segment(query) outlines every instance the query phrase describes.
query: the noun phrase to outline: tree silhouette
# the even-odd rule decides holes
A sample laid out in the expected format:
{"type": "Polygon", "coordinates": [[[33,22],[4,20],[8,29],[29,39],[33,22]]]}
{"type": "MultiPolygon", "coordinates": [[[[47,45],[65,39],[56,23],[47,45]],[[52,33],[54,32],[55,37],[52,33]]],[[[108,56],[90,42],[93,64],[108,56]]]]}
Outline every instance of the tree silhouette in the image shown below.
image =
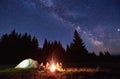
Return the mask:
{"type": "Polygon", "coordinates": [[[111,56],[109,52],[110,51],[105,51],[104,53],[106,57],[107,57],[111,56]]]}
{"type": "MultiPolygon", "coordinates": [[[[24,59],[28,58],[32,58],[37,60],[39,63],[42,62],[48,62],[53,58],[57,61],[71,63],[75,63],[84,62],[81,64],[84,64],[86,62],[93,62],[109,61],[113,59],[118,60],[113,57],[111,57],[110,53],[107,51],[103,52],[99,52],[99,53],[98,57],[95,53],[96,52],[88,53],[88,51],[85,47],[84,43],[78,32],[75,29],[74,34],[73,42],[68,45],[67,44],[66,52],[62,45],[60,41],[56,41],[56,40],[51,42],[46,39],[44,41],[43,47],[41,48],[39,47],[37,38],[34,35],[33,37],[27,33],[22,34],[18,34],[14,29],[10,34],[4,34],[0,39],[0,64],[13,64],[18,63],[24,59]],[[6,60],[6,58],[8,59],[10,60],[6,60]]],[[[118,59],[119,61],[119,58],[118,59]]]]}
{"type": "Polygon", "coordinates": [[[53,44],[53,50],[54,48],[53,53],[54,58],[58,61],[64,61],[63,58],[64,60],[65,51],[61,43],[59,42],[61,41],[54,41],[53,44]]]}
{"type": "Polygon", "coordinates": [[[104,55],[104,53],[100,51],[99,54],[100,57],[103,57],[104,55]]]}
{"type": "Polygon", "coordinates": [[[17,63],[21,61],[26,58],[33,57],[33,53],[36,53],[38,50],[38,39],[37,41],[36,37],[33,37],[32,39],[31,35],[30,35],[26,33],[22,35],[17,33],[14,29],[10,34],[6,34],[1,37],[0,42],[0,62],[1,62],[0,64],[8,64],[17,63]],[[10,60],[8,62],[6,59],[6,58],[10,60]]]}
{"type": "Polygon", "coordinates": [[[86,58],[84,57],[88,55],[88,52],[84,45],[84,44],[80,36],[79,37],[79,33],[75,30],[74,34],[74,38],[72,43],[69,45],[71,46],[67,46],[67,53],[70,53],[68,54],[70,59],[72,59],[74,60],[72,61],[79,61],[81,59],[86,58]],[[73,59],[73,58],[74,58],[75,59],[73,59]]]}
{"type": "Polygon", "coordinates": [[[53,58],[54,59],[58,61],[62,61],[62,60],[64,56],[65,52],[64,48],[63,48],[61,43],[58,41],[49,42],[46,38],[43,45],[42,53],[42,57],[40,58],[44,59],[44,62],[47,62],[53,58]]]}

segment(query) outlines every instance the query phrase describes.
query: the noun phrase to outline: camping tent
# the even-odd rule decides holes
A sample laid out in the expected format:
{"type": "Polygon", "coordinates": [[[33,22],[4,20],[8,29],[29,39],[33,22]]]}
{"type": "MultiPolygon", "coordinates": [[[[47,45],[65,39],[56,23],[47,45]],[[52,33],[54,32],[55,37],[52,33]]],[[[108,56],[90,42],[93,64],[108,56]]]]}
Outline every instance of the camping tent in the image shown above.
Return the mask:
{"type": "Polygon", "coordinates": [[[15,68],[38,68],[39,64],[37,61],[30,58],[28,59],[26,59],[19,63],[15,68]]]}

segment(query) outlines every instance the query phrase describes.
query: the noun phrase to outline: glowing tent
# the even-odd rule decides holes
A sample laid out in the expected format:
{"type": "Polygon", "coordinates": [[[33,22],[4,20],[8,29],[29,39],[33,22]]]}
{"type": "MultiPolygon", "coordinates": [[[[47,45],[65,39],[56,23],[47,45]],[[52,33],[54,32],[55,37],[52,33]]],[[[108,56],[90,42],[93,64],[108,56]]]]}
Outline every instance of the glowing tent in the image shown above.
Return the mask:
{"type": "Polygon", "coordinates": [[[38,68],[39,64],[37,61],[29,58],[30,59],[26,59],[19,63],[15,68],[38,68]]]}

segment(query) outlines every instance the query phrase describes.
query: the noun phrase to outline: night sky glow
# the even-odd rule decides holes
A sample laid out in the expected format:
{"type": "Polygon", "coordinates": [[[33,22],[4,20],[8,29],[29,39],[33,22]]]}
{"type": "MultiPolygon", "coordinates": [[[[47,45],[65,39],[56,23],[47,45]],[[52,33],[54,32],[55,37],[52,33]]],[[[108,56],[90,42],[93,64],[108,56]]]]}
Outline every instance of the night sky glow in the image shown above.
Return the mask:
{"type": "Polygon", "coordinates": [[[19,33],[24,33],[26,32],[32,35],[37,37],[39,41],[39,45],[42,46],[43,44],[44,39],[46,38],[51,41],[56,40],[61,41],[64,47],[71,42],[72,42],[73,36],[73,31],[76,29],[80,34],[82,38],[85,43],[87,49],[92,52],[94,50],[97,54],[99,51],[103,51],[108,50],[112,54],[120,54],[120,0],[0,0],[0,36],[1,36],[6,33],[10,33],[14,28],[19,33]]]}

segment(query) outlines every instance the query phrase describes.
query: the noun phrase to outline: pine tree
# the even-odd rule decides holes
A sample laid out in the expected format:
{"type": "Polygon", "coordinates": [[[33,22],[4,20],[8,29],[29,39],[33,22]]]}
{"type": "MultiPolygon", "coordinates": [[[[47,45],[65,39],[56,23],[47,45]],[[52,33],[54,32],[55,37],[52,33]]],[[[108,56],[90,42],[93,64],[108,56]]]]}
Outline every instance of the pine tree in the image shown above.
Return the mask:
{"type": "Polygon", "coordinates": [[[67,52],[69,56],[68,56],[70,60],[74,61],[78,61],[84,58],[86,57],[84,56],[88,56],[88,53],[87,49],[86,49],[84,44],[83,41],[79,35],[79,34],[75,29],[73,41],[70,45],[71,46],[66,46],[68,47],[67,50],[68,51],[70,52],[67,52]],[[73,60],[73,58],[74,58],[74,59],[73,60]]]}
{"type": "Polygon", "coordinates": [[[79,35],[79,34],[75,29],[74,36],[73,43],[71,43],[71,51],[75,53],[75,52],[78,53],[80,54],[78,55],[84,55],[88,54],[88,52],[84,45],[83,41],[79,35]]]}

